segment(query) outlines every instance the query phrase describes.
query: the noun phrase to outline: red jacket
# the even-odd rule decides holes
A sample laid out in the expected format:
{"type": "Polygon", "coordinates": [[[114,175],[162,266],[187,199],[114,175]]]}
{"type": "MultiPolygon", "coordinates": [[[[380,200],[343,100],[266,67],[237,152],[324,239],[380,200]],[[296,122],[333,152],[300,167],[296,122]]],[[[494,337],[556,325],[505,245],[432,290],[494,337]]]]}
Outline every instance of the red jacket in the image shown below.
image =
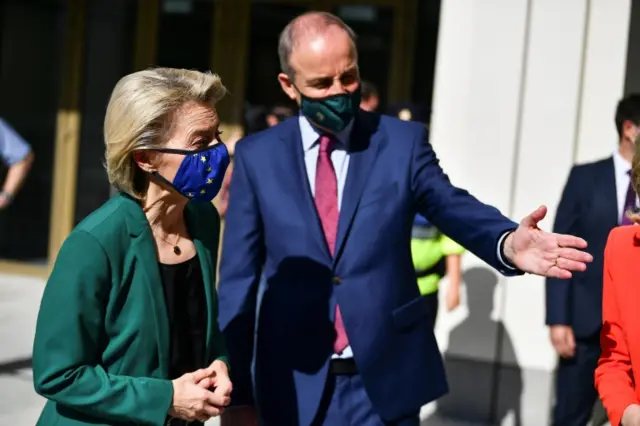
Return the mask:
{"type": "Polygon", "coordinates": [[[640,379],[640,226],[622,226],[611,230],[605,250],[603,301],[603,325],[601,333],[601,355],[595,374],[595,385],[613,426],[619,426],[624,410],[631,404],[640,404],[640,387],[636,386],[640,379]]]}

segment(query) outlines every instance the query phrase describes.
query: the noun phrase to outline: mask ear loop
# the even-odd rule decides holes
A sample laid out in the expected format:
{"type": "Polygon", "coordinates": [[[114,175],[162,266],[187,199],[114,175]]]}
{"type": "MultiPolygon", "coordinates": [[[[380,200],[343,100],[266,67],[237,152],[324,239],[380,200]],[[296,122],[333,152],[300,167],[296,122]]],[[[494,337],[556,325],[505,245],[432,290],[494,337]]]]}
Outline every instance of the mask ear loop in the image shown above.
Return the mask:
{"type": "MultiPolygon", "coordinates": [[[[175,192],[180,195],[184,196],[172,183],[158,172],[154,170],[155,171],[144,172],[148,174],[152,177],[168,186],[175,192]]],[[[146,149],[149,151],[153,151],[163,153],[177,154],[186,156],[189,153],[196,153],[196,151],[191,151],[183,150],[168,148],[158,148],[156,149],[146,149]]]]}
{"type": "Polygon", "coordinates": [[[163,176],[156,171],[152,171],[154,172],[150,172],[151,176],[155,178],[170,187],[173,191],[182,196],[188,199],[188,197],[187,197],[183,194],[174,186],[172,182],[171,182],[163,176]]]}

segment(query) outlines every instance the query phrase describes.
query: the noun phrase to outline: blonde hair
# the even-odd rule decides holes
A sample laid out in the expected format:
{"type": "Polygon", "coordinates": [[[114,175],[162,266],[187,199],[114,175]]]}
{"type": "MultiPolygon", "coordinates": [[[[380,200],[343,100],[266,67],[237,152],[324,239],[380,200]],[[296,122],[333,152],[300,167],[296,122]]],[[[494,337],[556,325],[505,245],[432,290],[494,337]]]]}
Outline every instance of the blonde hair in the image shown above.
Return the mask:
{"type": "Polygon", "coordinates": [[[158,148],[162,147],[170,131],[170,123],[173,114],[186,103],[193,101],[214,106],[227,92],[219,77],[214,74],[182,69],[156,68],[132,73],[122,78],[116,85],[111,95],[107,108],[104,126],[104,135],[106,148],[105,159],[109,182],[121,191],[139,199],[144,197],[146,179],[142,171],[133,160],[133,152],[137,150],[158,148]]]}

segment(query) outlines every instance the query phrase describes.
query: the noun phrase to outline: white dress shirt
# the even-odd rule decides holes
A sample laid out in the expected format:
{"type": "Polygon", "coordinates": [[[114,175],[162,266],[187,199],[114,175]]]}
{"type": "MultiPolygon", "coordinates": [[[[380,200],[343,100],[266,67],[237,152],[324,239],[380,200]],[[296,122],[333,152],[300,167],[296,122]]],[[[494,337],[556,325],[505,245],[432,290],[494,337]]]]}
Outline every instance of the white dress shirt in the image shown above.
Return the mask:
{"type": "MultiPolygon", "coordinates": [[[[624,211],[626,196],[630,180],[628,173],[631,168],[631,163],[628,161],[616,150],[613,155],[614,170],[615,176],[618,219],[618,223],[621,223],[622,217],[625,212],[624,211]]],[[[638,204],[638,197],[636,197],[636,207],[638,204]]]]}
{"type": "MultiPolygon", "coordinates": [[[[315,197],[315,185],[316,171],[319,152],[319,139],[321,135],[310,123],[305,116],[299,115],[299,123],[304,155],[304,160],[308,179],[312,195],[315,197]]],[[[331,153],[331,161],[336,173],[338,197],[338,209],[340,210],[342,203],[342,198],[346,181],[349,162],[349,155],[346,149],[346,146],[351,134],[353,123],[352,121],[343,131],[336,135],[337,142],[334,149],[331,153]]],[[[344,351],[339,354],[334,354],[332,358],[350,358],[354,356],[352,350],[349,345],[344,351]]],[[[509,233],[505,233],[499,240],[497,248],[499,260],[503,263],[506,268],[513,269],[507,263],[503,261],[500,251],[500,246],[502,241],[509,233]]]]}
{"type": "MultiPolygon", "coordinates": [[[[317,164],[319,153],[319,142],[320,134],[309,122],[304,116],[300,116],[299,123],[302,139],[305,165],[312,195],[315,197],[315,181],[317,164]]],[[[330,156],[336,175],[337,180],[338,202],[338,209],[340,210],[342,203],[342,198],[346,181],[349,161],[349,155],[346,149],[346,144],[351,134],[352,122],[348,127],[336,136],[337,142],[330,156]]],[[[349,358],[353,357],[352,348],[349,346],[339,354],[334,354],[333,358],[349,358]]]]}

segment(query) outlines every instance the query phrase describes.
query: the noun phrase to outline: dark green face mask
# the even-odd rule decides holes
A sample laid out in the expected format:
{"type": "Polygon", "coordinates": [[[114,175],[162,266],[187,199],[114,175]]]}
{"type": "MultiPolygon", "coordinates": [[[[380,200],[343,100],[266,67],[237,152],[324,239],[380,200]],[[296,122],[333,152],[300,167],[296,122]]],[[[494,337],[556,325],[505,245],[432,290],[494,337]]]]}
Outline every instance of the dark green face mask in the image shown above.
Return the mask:
{"type": "Polygon", "coordinates": [[[301,98],[301,103],[300,107],[303,115],[315,124],[334,133],[338,133],[345,129],[355,116],[356,112],[358,111],[361,99],[361,91],[359,86],[354,92],[340,94],[319,98],[313,98],[305,96],[299,91],[301,98]]]}

